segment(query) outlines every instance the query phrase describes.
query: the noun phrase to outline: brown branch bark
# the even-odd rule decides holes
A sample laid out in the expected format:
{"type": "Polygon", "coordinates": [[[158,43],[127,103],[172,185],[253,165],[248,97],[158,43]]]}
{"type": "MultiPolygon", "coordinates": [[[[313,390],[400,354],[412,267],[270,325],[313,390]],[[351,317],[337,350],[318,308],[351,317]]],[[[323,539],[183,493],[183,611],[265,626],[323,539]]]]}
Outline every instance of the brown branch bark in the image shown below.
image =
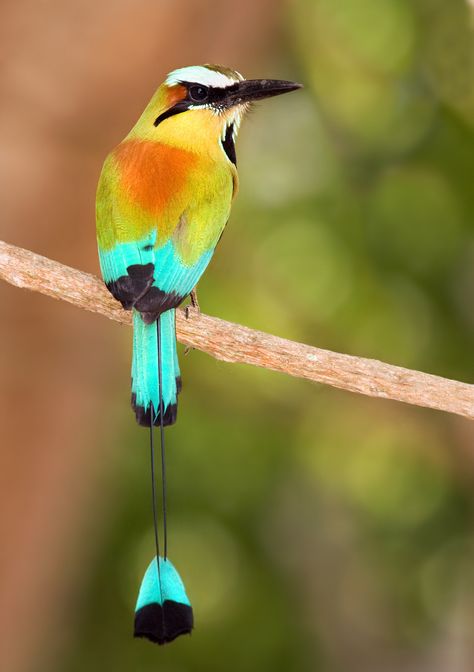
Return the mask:
{"type": "MultiPolygon", "coordinates": [[[[365,395],[390,399],[449,412],[474,419],[474,385],[451,380],[369,359],[337,353],[284,339],[190,310],[187,318],[184,309],[177,310],[177,337],[183,344],[199,349],[222,361],[247,363],[365,395]]],[[[127,325],[131,325],[131,315],[120,307],[97,277],[82,272],[28,251],[0,241],[0,278],[15,286],[36,291],[127,325]]]]}

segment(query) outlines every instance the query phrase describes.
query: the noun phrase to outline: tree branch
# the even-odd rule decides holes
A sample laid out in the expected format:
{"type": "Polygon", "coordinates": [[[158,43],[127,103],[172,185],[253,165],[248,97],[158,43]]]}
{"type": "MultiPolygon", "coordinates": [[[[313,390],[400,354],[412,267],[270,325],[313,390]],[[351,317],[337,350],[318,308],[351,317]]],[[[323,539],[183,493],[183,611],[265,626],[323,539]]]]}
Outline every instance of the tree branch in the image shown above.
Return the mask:
{"type": "MultiPolygon", "coordinates": [[[[474,419],[474,385],[463,383],[365,358],[336,353],[284,339],[205,315],[191,309],[187,318],[183,308],[177,311],[177,337],[183,344],[199,349],[222,361],[247,363],[365,395],[390,399],[449,412],[474,419]]],[[[25,250],[0,241],[0,278],[15,286],[36,291],[127,325],[131,325],[131,314],[121,308],[98,278],[25,250]]]]}

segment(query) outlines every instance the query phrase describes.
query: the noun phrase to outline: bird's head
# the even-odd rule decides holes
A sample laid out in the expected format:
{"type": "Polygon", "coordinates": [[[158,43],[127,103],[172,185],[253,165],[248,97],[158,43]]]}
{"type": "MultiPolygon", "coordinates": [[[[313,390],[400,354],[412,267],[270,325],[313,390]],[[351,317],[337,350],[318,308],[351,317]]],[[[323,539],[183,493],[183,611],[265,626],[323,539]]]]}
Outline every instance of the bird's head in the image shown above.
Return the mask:
{"type": "Polygon", "coordinates": [[[172,71],[156,92],[131,134],[170,143],[190,149],[198,143],[208,144],[221,142],[229,158],[235,162],[235,156],[229,156],[233,151],[233,142],[239,129],[242,118],[253,102],[292,91],[302,86],[290,81],[265,79],[247,80],[238,72],[222,66],[214,65],[204,65],[185,67],[172,71]]]}

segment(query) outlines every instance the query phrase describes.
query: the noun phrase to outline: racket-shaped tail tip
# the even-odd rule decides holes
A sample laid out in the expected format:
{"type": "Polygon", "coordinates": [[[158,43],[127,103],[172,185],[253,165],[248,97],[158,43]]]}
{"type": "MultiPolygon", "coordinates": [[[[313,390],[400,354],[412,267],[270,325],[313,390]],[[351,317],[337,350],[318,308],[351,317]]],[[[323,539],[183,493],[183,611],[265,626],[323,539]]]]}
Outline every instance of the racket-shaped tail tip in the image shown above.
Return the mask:
{"type": "Polygon", "coordinates": [[[193,612],[182,581],[179,575],[171,562],[160,557],[159,562],[159,574],[156,558],[150,563],[143,579],[140,589],[135,612],[134,636],[147,639],[161,645],[172,641],[182,634],[190,634],[193,628],[193,612]]]}
{"type": "Polygon", "coordinates": [[[135,621],[134,636],[138,638],[145,638],[154,643],[161,645],[171,642],[179,636],[185,634],[190,634],[193,627],[193,614],[191,606],[171,601],[165,601],[163,605],[155,603],[147,605],[136,612],[135,621]]]}

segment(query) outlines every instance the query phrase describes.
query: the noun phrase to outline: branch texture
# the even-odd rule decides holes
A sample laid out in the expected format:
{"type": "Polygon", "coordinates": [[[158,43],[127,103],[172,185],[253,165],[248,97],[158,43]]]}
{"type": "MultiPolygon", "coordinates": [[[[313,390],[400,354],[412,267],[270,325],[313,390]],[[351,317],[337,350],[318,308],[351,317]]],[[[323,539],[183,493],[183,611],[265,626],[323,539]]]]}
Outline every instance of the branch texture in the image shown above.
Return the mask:
{"type": "MultiPolygon", "coordinates": [[[[187,318],[184,308],[177,311],[177,337],[183,344],[202,350],[220,360],[250,364],[369,396],[390,399],[449,412],[474,419],[474,385],[467,384],[369,359],[329,351],[284,339],[200,313],[190,308],[187,318]]],[[[25,250],[0,241],[0,277],[12,285],[41,293],[127,325],[131,325],[131,314],[121,308],[98,278],[25,250]]]]}

